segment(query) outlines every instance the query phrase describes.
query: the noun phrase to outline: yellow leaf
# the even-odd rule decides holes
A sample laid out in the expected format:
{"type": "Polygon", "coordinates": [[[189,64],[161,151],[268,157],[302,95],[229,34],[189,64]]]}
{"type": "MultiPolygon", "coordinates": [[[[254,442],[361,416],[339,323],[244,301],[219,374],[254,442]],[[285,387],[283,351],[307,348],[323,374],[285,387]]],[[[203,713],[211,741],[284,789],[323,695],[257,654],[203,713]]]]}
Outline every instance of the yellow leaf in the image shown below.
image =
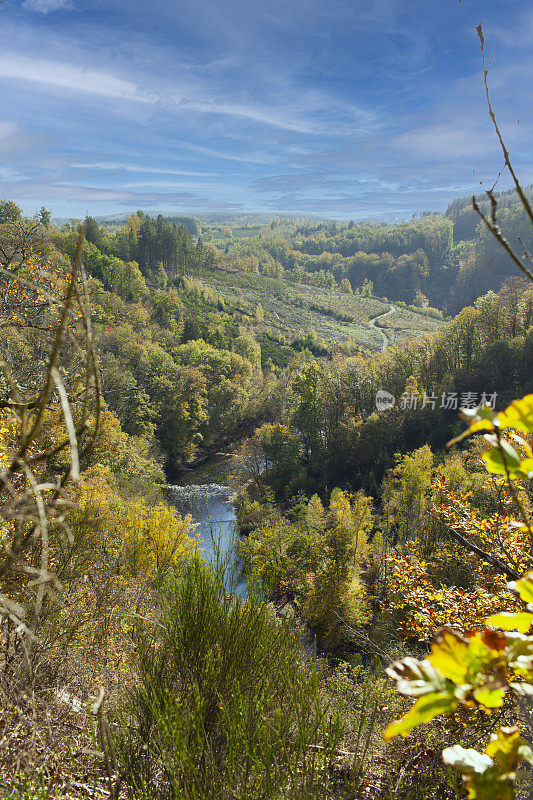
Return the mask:
{"type": "Polygon", "coordinates": [[[497,708],[503,706],[505,691],[501,688],[492,689],[487,687],[483,687],[474,692],[475,700],[481,705],[488,709],[497,708]]]}
{"type": "Polygon", "coordinates": [[[533,477],[533,458],[529,457],[521,461],[520,466],[519,464],[518,470],[522,473],[528,478],[533,477]]]}
{"type": "Polygon", "coordinates": [[[517,631],[524,634],[528,632],[533,621],[533,614],[525,612],[515,613],[507,613],[503,612],[492,616],[486,620],[487,624],[495,628],[508,631],[517,631]]]}
{"type": "Polygon", "coordinates": [[[508,586],[511,590],[517,592],[522,600],[526,603],[533,603],[533,572],[528,572],[518,581],[509,583],[508,586]]]}
{"type": "Polygon", "coordinates": [[[514,401],[502,412],[498,413],[498,418],[501,428],[516,428],[526,433],[533,432],[533,394],[529,394],[519,400],[514,401]]]}
{"type": "Polygon", "coordinates": [[[419,697],[414,706],[405,714],[403,718],[388,725],[383,734],[385,741],[389,741],[393,738],[398,735],[405,737],[419,724],[426,723],[430,721],[439,714],[449,714],[456,710],[458,706],[458,701],[451,695],[447,692],[435,692],[419,697]]]}
{"type": "Polygon", "coordinates": [[[468,669],[467,661],[468,641],[452,631],[447,629],[442,629],[437,635],[431,648],[432,652],[428,657],[428,661],[445,677],[459,685],[465,682],[468,669]]]}

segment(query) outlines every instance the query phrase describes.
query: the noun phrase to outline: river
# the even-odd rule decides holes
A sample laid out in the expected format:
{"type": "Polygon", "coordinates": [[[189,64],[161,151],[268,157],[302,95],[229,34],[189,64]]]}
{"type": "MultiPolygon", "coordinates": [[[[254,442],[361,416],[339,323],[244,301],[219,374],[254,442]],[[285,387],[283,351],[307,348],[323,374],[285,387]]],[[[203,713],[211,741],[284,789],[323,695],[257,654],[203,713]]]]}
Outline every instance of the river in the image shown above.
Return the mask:
{"type": "MultiPolygon", "coordinates": [[[[238,540],[238,534],[235,509],[231,500],[233,491],[226,483],[229,475],[242,474],[244,470],[242,458],[237,455],[220,455],[214,457],[204,464],[181,474],[177,483],[167,487],[168,498],[181,515],[191,514],[197,526],[197,531],[205,558],[213,563],[217,562],[217,550],[227,557],[226,575],[230,576],[227,580],[232,592],[246,599],[247,587],[242,565],[235,551],[235,544],[238,540]]],[[[316,643],[314,637],[302,626],[298,626],[298,635],[301,649],[307,659],[313,658],[316,654],[316,643]]]]}
{"type": "Polygon", "coordinates": [[[235,591],[242,597],[246,597],[246,584],[241,565],[235,552],[235,544],[238,538],[235,509],[231,501],[233,491],[227,484],[228,476],[234,472],[239,466],[237,457],[220,455],[214,457],[204,464],[179,476],[178,482],[167,487],[168,499],[182,515],[191,514],[194,522],[197,526],[196,530],[204,557],[212,563],[216,563],[217,558],[227,561],[226,573],[229,581],[233,579],[235,591]]]}

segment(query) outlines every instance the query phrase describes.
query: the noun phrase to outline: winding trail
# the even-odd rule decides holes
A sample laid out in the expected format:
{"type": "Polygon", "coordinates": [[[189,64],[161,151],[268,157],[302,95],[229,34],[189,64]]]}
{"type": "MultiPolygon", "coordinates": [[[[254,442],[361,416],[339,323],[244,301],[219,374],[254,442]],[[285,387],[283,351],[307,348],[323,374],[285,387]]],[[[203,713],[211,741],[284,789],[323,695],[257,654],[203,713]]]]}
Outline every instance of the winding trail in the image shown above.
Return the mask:
{"type": "Polygon", "coordinates": [[[386,317],[392,314],[397,309],[391,304],[388,311],[373,318],[369,320],[369,324],[377,330],[379,330],[382,337],[382,352],[385,352],[389,344],[389,340],[383,329],[379,325],[375,325],[377,321],[386,317]]]}

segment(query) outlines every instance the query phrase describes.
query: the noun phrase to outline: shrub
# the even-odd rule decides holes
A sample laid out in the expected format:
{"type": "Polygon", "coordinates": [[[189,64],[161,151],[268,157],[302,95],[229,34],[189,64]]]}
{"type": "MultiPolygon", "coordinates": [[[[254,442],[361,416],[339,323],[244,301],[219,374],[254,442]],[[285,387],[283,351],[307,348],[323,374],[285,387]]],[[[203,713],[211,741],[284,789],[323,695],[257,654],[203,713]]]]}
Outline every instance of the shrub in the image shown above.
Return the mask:
{"type": "Polygon", "coordinates": [[[127,784],[135,798],[192,798],[199,800],[226,798],[317,798],[324,797],[325,769],[340,738],[340,723],[320,698],[320,668],[304,661],[299,642],[287,624],[273,620],[267,604],[253,597],[245,602],[233,600],[220,572],[210,570],[199,558],[194,558],[181,575],[170,580],[165,588],[162,614],[156,625],[142,621],[137,628],[139,685],[123,718],[117,745],[124,764],[127,784]]]}

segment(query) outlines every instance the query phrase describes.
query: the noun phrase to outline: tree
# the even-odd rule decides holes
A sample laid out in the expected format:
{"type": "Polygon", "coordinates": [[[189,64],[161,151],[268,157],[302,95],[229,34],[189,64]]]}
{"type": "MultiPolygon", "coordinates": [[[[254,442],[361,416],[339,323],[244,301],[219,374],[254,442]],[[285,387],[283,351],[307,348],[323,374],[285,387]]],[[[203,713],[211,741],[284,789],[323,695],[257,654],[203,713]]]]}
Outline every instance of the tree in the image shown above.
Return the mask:
{"type": "Polygon", "coordinates": [[[265,423],[255,431],[254,437],[259,443],[263,451],[264,459],[265,476],[273,490],[280,498],[293,496],[297,491],[301,480],[300,445],[298,438],[287,426],[279,423],[265,423]]]}
{"type": "Polygon", "coordinates": [[[96,220],[91,216],[87,215],[85,219],[85,236],[87,241],[95,245],[98,249],[102,249],[103,234],[96,220]]]}
{"type": "Polygon", "coordinates": [[[260,302],[258,302],[256,307],[255,316],[256,322],[260,324],[263,323],[264,319],[264,311],[262,306],[260,302]]]}
{"type": "Polygon", "coordinates": [[[36,214],[36,217],[38,220],[45,228],[49,228],[51,221],[51,212],[43,206],[36,214]]]}
{"type": "Polygon", "coordinates": [[[372,524],[371,501],[362,492],[354,497],[336,488],[331,495],[329,510],[325,523],[325,530],[319,540],[319,550],[315,572],[310,579],[310,586],[303,607],[303,613],[311,623],[320,627],[326,642],[331,645],[338,641],[346,630],[345,626],[358,627],[369,620],[366,593],[359,576],[361,560],[367,549],[366,535],[372,524]]]}
{"type": "Polygon", "coordinates": [[[306,459],[316,464],[321,462],[324,453],[322,396],[321,392],[323,377],[323,369],[314,359],[303,366],[294,379],[292,386],[297,403],[293,413],[292,422],[300,432],[302,437],[306,459]]]}
{"type": "Polygon", "coordinates": [[[383,507],[388,527],[396,531],[394,544],[398,540],[403,542],[410,539],[418,540],[425,528],[430,500],[428,492],[432,479],[433,455],[429,446],[425,445],[409,455],[400,457],[394,469],[389,472],[386,478],[383,493],[383,507]]]}
{"type": "MultiPolygon", "coordinates": [[[[0,424],[0,525],[3,543],[0,559],[0,615],[13,625],[16,640],[29,635],[28,643],[33,642],[47,603],[60,584],[56,574],[52,540],[59,535],[64,517],[66,487],[79,476],[80,468],[91,451],[99,431],[101,405],[99,372],[92,342],[91,323],[85,302],[85,290],[80,273],[83,238],[81,231],[72,262],[65,275],[50,271],[44,274],[32,252],[18,252],[17,259],[2,263],[2,336],[0,340],[2,381],[0,424]],[[43,367],[36,370],[33,358],[31,371],[21,375],[20,363],[14,354],[13,341],[26,332],[31,343],[34,326],[41,331],[39,358],[43,367]],[[76,367],[71,377],[65,368],[70,353],[75,353],[76,367]]],[[[7,202],[2,207],[4,219],[17,217],[20,210],[7,202]]],[[[31,671],[29,652],[24,644],[27,671],[31,671]]]]}
{"type": "Polygon", "coordinates": [[[15,223],[22,221],[22,212],[19,206],[18,206],[12,201],[4,199],[0,201],[0,224],[15,223]]]}

